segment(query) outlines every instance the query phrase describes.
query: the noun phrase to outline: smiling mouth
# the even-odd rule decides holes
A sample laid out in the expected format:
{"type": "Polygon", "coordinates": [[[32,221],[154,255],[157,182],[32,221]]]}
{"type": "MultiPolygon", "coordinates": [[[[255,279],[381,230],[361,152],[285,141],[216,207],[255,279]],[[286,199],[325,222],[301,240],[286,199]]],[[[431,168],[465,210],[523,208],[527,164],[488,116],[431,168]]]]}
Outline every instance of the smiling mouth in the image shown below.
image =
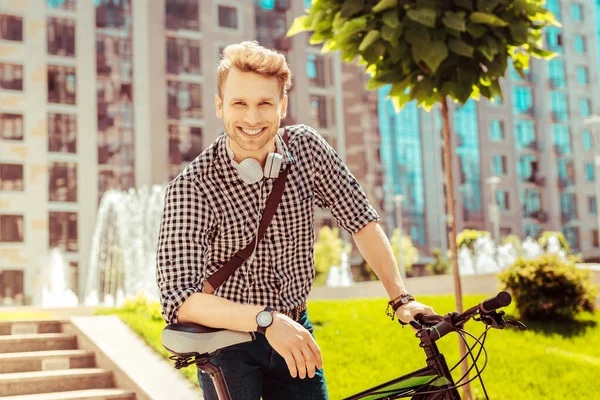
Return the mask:
{"type": "Polygon", "coordinates": [[[257,129],[249,129],[238,127],[238,129],[242,131],[245,134],[249,136],[257,136],[264,132],[266,129],[266,127],[261,128],[257,129]]]}

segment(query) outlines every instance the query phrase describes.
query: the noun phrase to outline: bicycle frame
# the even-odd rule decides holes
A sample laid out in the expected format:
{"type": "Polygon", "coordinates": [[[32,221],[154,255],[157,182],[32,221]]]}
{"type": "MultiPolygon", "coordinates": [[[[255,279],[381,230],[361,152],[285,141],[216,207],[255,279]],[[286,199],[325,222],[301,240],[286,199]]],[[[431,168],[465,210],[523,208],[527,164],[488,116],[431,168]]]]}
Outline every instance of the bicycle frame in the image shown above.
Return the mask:
{"type": "Polygon", "coordinates": [[[436,399],[453,400],[460,400],[461,398],[459,393],[455,386],[453,379],[444,356],[440,353],[434,340],[431,339],[428,329],[422,329],[417,334],[421,342],[420,346],[425,350],[427,367],[418,370],[356,394],[350,397],[345,398],[344,400],[362,400],[395,399],[405,397],[412,397],[413,399],[432,400],[436,399]],[[431,391],[438,393],[423,393],[431,391]]]}

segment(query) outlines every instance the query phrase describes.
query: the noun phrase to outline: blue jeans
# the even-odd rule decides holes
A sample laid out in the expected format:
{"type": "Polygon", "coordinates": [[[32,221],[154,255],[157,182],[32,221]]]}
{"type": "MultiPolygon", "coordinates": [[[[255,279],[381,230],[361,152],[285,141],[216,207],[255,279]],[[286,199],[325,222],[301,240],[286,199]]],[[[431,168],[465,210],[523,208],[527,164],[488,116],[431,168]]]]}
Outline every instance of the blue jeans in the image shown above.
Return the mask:
{"type": "MultiPolygon", "coordinates": [[[[262,395],[262,400],[328,400],[328,395],[323,370],[317,370],[313,378],[306,376],[305,380],[298,377],[292,378],[285,361],[270,345],[262,334],[257,334],[257,341],[240,344],[223,349],[213,362],[221,368],[233,400],[259,400],[262,395]]],[[[206,400],[217,400],[218,398],[210,375],[198,370],[198,379],[206,400]]],[[[298,322],[302,325],[313,335],[313,327],[308,318],[307,311],[303,311],[298,322]]]]}

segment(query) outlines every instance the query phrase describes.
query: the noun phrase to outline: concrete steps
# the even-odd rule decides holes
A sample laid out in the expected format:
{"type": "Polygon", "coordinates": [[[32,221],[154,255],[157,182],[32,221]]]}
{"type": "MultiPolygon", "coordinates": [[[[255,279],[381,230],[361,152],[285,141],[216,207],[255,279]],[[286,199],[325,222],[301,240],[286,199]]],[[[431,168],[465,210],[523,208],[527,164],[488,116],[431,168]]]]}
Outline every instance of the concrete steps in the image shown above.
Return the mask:
{"type": "Polygon", "coordinates": [[[69,320],[55,320],[7,321],[0,322],[0,400],[12,399],[31,400],[90,399],[108,399],[135,400],[136,396],[132,391],[115,388],[115,379],[110,369],[96,367],[96,354],[91,350],[78,348],[78,337],[71,328],[69,320]]]}

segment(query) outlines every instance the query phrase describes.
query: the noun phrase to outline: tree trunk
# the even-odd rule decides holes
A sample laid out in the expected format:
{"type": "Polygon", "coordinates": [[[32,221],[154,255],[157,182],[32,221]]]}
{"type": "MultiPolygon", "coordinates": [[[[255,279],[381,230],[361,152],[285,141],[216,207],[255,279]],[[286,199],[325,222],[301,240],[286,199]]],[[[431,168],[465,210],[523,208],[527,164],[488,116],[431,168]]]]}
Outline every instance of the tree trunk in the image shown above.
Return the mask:
{"type": "MultiPolygon", "coordinates": [[[[454,280],[454,284],[456,303],[456,308],[459,313],[463,311],[462,298],[462,290],[458,266],[457,237],[456,227],[454,189],[452,171],[450,129],[448,111],[448,106],[446,97],[440,97],[443,128],[442,130],[444,143],[444,160],[446,189],[447,211],[448,218],[447,222],[449,247],[451,252],[452,262],[452,269],[454,280]]],[[[472,396],[469,383],[463,387],[463,396],[465,400],[471,400],[472,396]]],[[[461,338],[459,338],[459,346],[461,358],[466,354],[466,348],[465,344],[461,338]]],[[[461,365],[462,373],[464,376],[468,370],[468,361],[466,357],[461,365]]]]}

